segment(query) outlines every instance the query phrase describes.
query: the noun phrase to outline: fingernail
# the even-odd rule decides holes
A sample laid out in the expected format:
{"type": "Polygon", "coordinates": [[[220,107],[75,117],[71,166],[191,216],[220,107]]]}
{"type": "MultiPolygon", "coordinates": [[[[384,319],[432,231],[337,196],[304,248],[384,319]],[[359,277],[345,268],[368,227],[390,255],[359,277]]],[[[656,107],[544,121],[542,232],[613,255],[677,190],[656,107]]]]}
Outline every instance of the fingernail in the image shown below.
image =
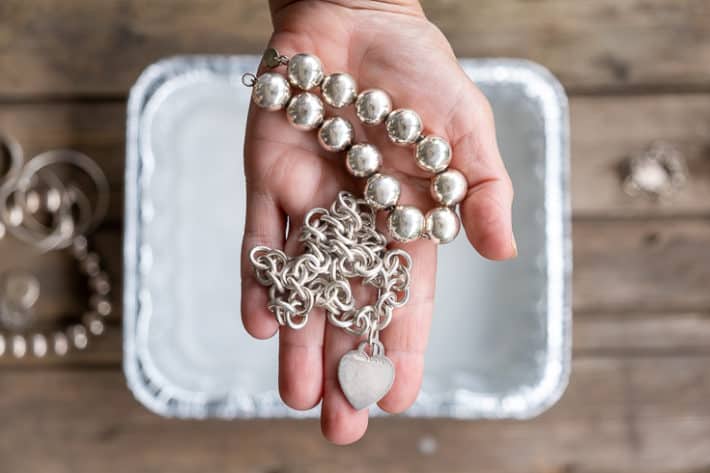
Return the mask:
{"type": "Polygon", "coordinates": [[[513,257],[517,257],[518,255],[518,249],[516,239],[514,234],[512,234],[512,241],[513,257]]]}

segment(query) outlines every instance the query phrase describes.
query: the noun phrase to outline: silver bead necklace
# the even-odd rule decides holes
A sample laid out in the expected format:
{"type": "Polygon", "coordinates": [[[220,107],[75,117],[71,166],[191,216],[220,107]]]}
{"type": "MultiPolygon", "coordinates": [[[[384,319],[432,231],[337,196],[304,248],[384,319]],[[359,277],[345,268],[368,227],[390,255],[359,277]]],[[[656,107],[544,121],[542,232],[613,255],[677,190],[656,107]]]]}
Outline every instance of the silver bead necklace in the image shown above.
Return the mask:
{"type": "Polygon", "coordinates": [[[276,72],[265,72],[257,76],[247,72],[241,81],[252,89],[252,100],[260,108],[272,111],[285,109],[288,123],[301,130],[316,130],[319,144],[328,152],[346,152],[345,165],[352,176],[366,179],[362,199],[342,190],[329,209],[315,208],[307,214],[299,236],[305,251],[292,258],[280,250],[257,246],[250,251],[249,257],[258,281],[269,290],[268,307],[280,325],[300,330],[306,323],[313,307],[324,308],[329,323],[355,335],[365,337],[358,347],[344,355],[339,362],[338,377],[342,391],[352,406],[359,410],[377,402],[389,391],[394,380],[394,364],[387,358],[379,335],[390,323],[394,309],[404,306],[408,300],[412,260],[405,250],[387,248],[387,237],[376,228],[376,211],[387,211],[387,230],[393,239],[404,243],[425,237],[437,243],[449,243],[459,234],[460,221],[454,207],[464,198],[468,185],[460,171],[448,168],[452,156],[450,144],[441,137],[423,135],[422,121],[417,113],[408,109],[393,109],[389,95],[381,89],[368,89],[358,93],[355,79],[347,73],[325,74],[321,61],[315,55],[299,53],[289,59],[270,47],[261,61],[268,69],[286,66],[286,77],[276,72]],[[338,116],[326,117],[324,102],[335,110],[353,104],[358,118],[366,126],[384,125],[390,141],[401,146],[413,145],[415,161],[419,167],[433,174],[430,189],[432,197],[441,205],[424,214],[416,207],[400,204],[400,183],[396,178],[380,171],[383,161],[381,152],[371,143],[354,143],[354,128],[348,120],[338,116]],[[351,282],[352,278],[361,278],[363,286],[376,288],[377,296],[375,303],[356,307],[351,282]],[[311,92],[319,86],[322,98],[311,92]],[[292,95],[291,87],[301,90],[292,95]]]}

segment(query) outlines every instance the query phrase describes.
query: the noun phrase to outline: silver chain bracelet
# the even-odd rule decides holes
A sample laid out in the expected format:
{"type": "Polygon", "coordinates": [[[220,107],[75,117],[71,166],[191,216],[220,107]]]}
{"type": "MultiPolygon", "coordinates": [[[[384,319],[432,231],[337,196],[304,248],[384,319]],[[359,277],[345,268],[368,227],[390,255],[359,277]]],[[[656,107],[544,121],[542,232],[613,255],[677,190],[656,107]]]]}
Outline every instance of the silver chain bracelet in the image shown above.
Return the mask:
{"type": "Polygon", "coordinates": [[[404,306],[408,302],[411,258],[405,251],[397,249],[387,250],[385,237],[374,226],[375,212],[362,200],[358,200],[346,192],[341,192],[329,210],[320,208],[312,209],[307,215],[299,237],[305,249],[298,257],[289,257],[282,251],[259,246],[252,249],[249,256],[259,282],[269,288],[269,307],[280,324],[298,330],[307,324],[309,314],[314,306],[325,309],[330,323],[354,335],[367,335],[371,345],[377,341],[379,332],[390,324],[393,309],[404,306]],[[362,285],[377,288],[377,301],[373,304],[356,307],[350,280],[354,278],[362,278],[362,285]]]}

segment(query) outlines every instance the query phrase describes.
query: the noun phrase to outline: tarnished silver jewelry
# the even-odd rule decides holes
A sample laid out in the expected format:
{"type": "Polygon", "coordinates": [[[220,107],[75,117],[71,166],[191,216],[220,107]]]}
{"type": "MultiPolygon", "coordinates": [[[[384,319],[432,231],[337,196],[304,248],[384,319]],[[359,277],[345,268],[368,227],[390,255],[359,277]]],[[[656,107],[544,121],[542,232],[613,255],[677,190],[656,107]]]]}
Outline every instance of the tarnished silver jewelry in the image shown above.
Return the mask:
{"type": "Polygon", "coordinates": [[[0,275],[0,357],[5,356],[19,358],[30,356],[41,358],[47,355],[64,356],[72,349],[82,350],[87,347],[91,336],[99,336],[105,332],[105,319],[113,312],[110,301],[111,283],[108,275],[102,268],[100,256],[89,249],[86,237],[80,236],[73,240],[70,251],[77,262],[79,270],[87,279],[89,292],[87,308],[77,321],[63,328],[49,331],[34,329],[36,318],[34,307],[41,296],[41,287],[37,277],[24,271],[7,270],[0,275]]]}
{"type": "Polygon", "coordinates": [[[40,282],[35,276],[25,270],[5,269],[0,275],[0,355],[21,358],[28,356],[43,357],[49,354],[64,356],[72,349],[86,349],[90,336],[104,333],[104,318],[112,313],[110,298],[111,284],[108,274],[103,270],[99,255],[89,249],[87,240],[83,233],[95,227],[104,217],[108,204],[108,184],[102,171],[91,159],[73,151],[53,151],[39,155],[20,168],[10,186],[4,188],[0,196],[0,228],[7,228],[8,232],[0,232],[0,241],[7,235],[12,235],[44,252],[62,248],[69,248],[88,284],[88,309],[67,327],[51,331],[37,330],[34,306],[41,296],[40,282]],[[91,199],[77,186],[62,179],[49,168],[56,164],[72,166],[88,176],[97,194],[95,199],[91,199]]]}
{"type": "MultiPolygon", "coordinates": [[[[360,409],[378,401],[388,392],[394,379],[394,365],[386,356],[379,334],[390,323],[393,311],[408,301],[411,265],[411,258],[403,249],[387,250],[387,238],[375,228],[375,212],[381,210],[388,211],[387,228],[394,241],[409,242],[425,236],[437,243],[447,243],[455,238],[461,226],[454,208],[465,195],[466,182],[461,173],[447,169],[451,159],[451,147],[443,138],[423,135],[423,125],[418,113],[408,109],[393,110],[389,95],[380,89],[368,89],[358,94],[355,80],[347,72],[325,75],[321,61],[311,54],[298,54],[289,59],[270,47],[265,53],[262,62],[269,70],[285,64],[289,84],[304,91],[292,98],[287,111],[289,121],[299,129],[318,128],[318,141],[327,152],[346,151],[346,167],[353,176],[366,179],[362,200],[346,192],[341,192],[329,210],[317,208],[307,214],[300,236],[305,251],[297,257],[289,257],[280,250],[257,246],[251,250],[249,257],[258,281],[269,290],[268,307],[280,324],[295,329],[304,327],[314,306],[325,309],[328,322],[353,334],[366,337],[366,341],[340,359],[338,373],[340,386],[352,407],[360,409]],[[321,118],[320,107],[304,105],[304,97],[319,85],[324,101],[335,109],[354,103],[356,115],[364,125],[374,126],[383,123],[390,141],[402,146],[415,145],[414,159],[419,167],[435,174],[432,181],[432,195],[441,206],[424,215],[420,209],[399,203],[401,192],[399,180],[381,171],[382,154],[370,143],[354,143],[353,125],[342,117],[321,118]],[[356,308],[351,283],[353,278],[362,279],[363,285],[377,288],[377,301],[356,308]],[[323,120],[304,120],[312,116],[323,120]]],[[[254,87],[253,97],[255,105],[268,110],[277,110],[271,100],[265,103],[257,89],[262,80],[277,84],[278,96],[290,94],[272,71],[257,76],[245,74],[243,84],[254,87]]]]}
{"type": "Polygon", "coordinates": [[[334,73],[325,77],[322,83],[321,89],[324,100],[329,105],[336,108],[341,108],[352,103],[356,99],[357,93],[357,88],[356,83],[353,77],[346,73],[334,73]]]}
{"type": "Polygon", "coordinates": [[[379,89],[369,89],[360,93],[356,98],[355,105],[356,115],[361,122],[366,125],[373,126],[381,124],[387,117],[392,110],[392,104],[389,95],[385,92],[379,89]]]}
{"type": "Polygon", "coordinates": [[[424,214],[421,210],[399,205],[400,185],[396,178],[381,171],[381,154],[374,145],[367,143],[354,143],[354,126],[347,120],[339,116],[324,118],[322,104],[312,92],[303,92],[291,98],[287,111],[288,121],[297,128],[307,130],[318,128],[318,141],[325,150],[332,152],[347,151],[346,167],[353,176],[367,179],[364,191],[365,198],[372,207],[391,213],[387,218],[389,234],[396,240],[405,242],[424,237],[438,243],[447,243],[453,240],[460,230],[460,221],[455,208],[465,196],[468,185],[462,173],[448,167],[452,159],[451,145],[441,137],[423,135],[423,122],[415,111],[403,108],[392,110],[390,95],[379,89],[368,89],[357,94],[356,81],[347,73],[324,74],[322,62],[311,54],[296,54],[291,60],[271,47],[264,53],[262,64],[271,69],[282,65],[286,66],[288,80],[274,72],[266,72],[258,76],[248,73],[243,76],[242,83],[253,88],[252,98],[256,105],[267,110],[279,110],[285,102],[274,105],[275,99],[264,101],[260,86],[263,82],[270,84],[278,83],[272,96],[290,97],[289,84],[304,91],[309,91],[320,85],[322,95],[326,103],[338,108],[354,102],[357,117],[366,125],[376,125],[384,122],[387,135],[392,142],[400,146],[413,145],[415,163],[422,169],[432,173],[431,194],[442,210],[428,213],[434,221],[426,222],[424,214]],[[415,231],[421,222],[421,231],[415,231]]]}
{"type": "Polygon", "coordinates": [[[630,196],[644,195],[656,199],[663,199],[672,195],[683,187],[687,181],[688,173],[685,158],[678,148],[666,142],[659,141],[651,144],[647,149],[634,155],[627,163],[623,186],[624,191],[630,196]]]}
{"type": "Polygon", "coordinates": [[[443,205],[449,207],[453,206],[461,202],[465,196],[468,187],[467,182],[462,173],[454,169],[449,169],[441,172],[432,178],[430,190],[433,199],[443,205]]]}
{"type": "Polygon", "coordinates": [[[23,152],[21,146],[13,139],[0,131],[0,196],[9,188],[14,185],[22,167],[23,159],[23,152]]]}
{"type": "Polygon", "coordinates": [[[324,118],[324,107],[320,99],[315,95],[308,92],[304,92],[292,97],[288,103],[286,111],[288,121],[295,127],[304,130],[311,130],[320,126],[324,118]]]}
{"type": "Polygon", "coordinates": [[[60,149],[47,151],[36,156],[23,166],[14,184],[0,195],[0,216],[8,231],[18,239],[34,246],[42,251],[65,248],[70,245],[74,237],[86,234],[97,226],[104,218],[108,210],[109,198],[109,186],[107,178],[100,168],[91,158],[77,151],[60,149]],[[51,170],[60,167],[67,167],[73,172],[85,175],[93,187],[94,198],[88,198],[87,194],[71,183],[66,184],[51,170]],[[39,225],[33,217],[33,203],[40,200],[39,193],[30,191],[37,187],[38,182],[45,182],[45,208],[53,219],[49,226],[39,225]]]}
{"type": "Polygon", "coordinates": [[[375,228],[375,211],[364,201],[343,190],[329,209],[315,208],[306,215],[300,236],[304,251],[296,257],[289,257],[281,250],[258,246],[250,250],[249,257],[259,282],[268,288],[269,298],[268,307],[280,324],[295,329],[305,327],[313,307],[324,308],[329,323],[357,336],[365,336],[371,352],[367,355],[364,344],[359,349],[345,355],[340,361],[339,380],[345,396],[356,409],[361,409],[377,401],[388,392],[394,378],[392,364],[386,357],[378,334],[391,323],[393,310],[406,304],[409,297],[411,258],[403,249],[387,249],[387,238],[375,228]],[[377,297],[374,303],[356,306],[352,283],[356,279],[361,279],[362,286],[376,289],[377,297]]]}
{"type": "MultiPolygon", "coordinates": [[[[290,83],[294,86],[306,91],[311,89],[320,85],[324,77],[324,73],[322,64],[319,58],[310,54],[301,53],[294,55],[291,59],[286,58],[287,77],[290,83]]],[[[281,57],[277,52],[274,56],[281,57]]]]}

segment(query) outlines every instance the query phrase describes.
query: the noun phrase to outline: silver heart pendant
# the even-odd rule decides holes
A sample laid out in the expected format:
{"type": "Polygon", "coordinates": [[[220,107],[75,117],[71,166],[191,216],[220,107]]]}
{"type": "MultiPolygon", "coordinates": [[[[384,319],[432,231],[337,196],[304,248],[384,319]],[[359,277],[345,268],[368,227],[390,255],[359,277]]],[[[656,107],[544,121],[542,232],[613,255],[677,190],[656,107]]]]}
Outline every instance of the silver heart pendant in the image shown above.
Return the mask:
{"type": "Polygon", "coordinates": [[[341,388],[348,402],[358,411],[379,401],[390,389],[394,381],[395,371],[392,361],[383,354],[383,349],[370,355],[365,352],[366,342],[362,342],[358,348],[347,353],[340,359],[338,370],[338,377],[341,388]]]}

